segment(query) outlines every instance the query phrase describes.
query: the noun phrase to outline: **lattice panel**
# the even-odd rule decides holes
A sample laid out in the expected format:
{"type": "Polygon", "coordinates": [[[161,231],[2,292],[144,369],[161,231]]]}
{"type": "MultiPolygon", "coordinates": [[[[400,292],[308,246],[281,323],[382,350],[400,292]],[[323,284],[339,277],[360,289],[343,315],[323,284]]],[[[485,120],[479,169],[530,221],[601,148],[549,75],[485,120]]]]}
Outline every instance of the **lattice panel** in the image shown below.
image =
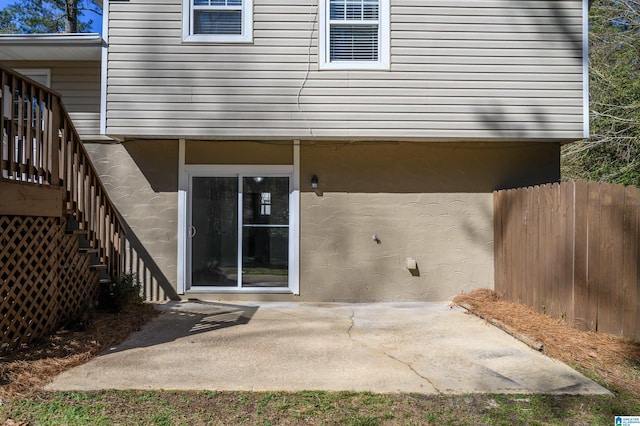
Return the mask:
{"type": "Polygon", "coordinates": [[[74,235],[63,235],[60,248],[62,261],[60,265],[58,298],[57,315],[63,322],[73,318],[84,308],[86,304],[96,302],[99,289],[99,271],[90,268],[90,255],[78,252],[78,238],[74,235]]]}
{"type": "Polygon", "coordinates": [[[64,234],[65,222],[57,218],[6,216],[0,216],[0,281],[2,285],[0,292],[0,349],[12,348],[52,333],[65,321],[76,316],[86,304],[96,302],[99,283],[99,272],[90,268],[90,255],[78,252],[78,239],[76,235],[64,234]]]}
{"type": "Polygon", "coordinates": [[[59,243],[64,233],[56,218],[0,216],[0,279],[2,284],[0,310],[2,316],[0,320],[0,335],[2,347],[13,347],[50,333],[58,324],[56,301],[56,277],[59,243]]]}

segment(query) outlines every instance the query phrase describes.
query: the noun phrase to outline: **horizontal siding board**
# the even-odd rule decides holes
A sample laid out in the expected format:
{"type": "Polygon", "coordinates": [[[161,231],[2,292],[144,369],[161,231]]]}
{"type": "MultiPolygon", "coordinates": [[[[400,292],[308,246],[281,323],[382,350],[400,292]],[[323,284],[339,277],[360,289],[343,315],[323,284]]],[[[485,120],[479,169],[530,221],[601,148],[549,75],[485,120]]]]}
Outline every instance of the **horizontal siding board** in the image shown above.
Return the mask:
{"type": "MultiPolygon", "coordinates": [[[[402,99],[418,98],[423,102],[427,102],[430,96],[447,97],[480,97],[484,98],[493,97],[498,104],[500,99],[500,91],[487,89],[423,89],[419,90],[409,89],[381,88],[344,88],[329,92],[321,89],[304,88],[305,97],[321,99],[324,97],[333,99],[335,103],[349,103],[351,97],[368,97],[372,98],[387,97],[398,97],[402,99]]],[[[279,88],[277,96],[273,94],[273,89],[269,88],[229,88],[217,87],[218,92],[210,94],[188,93],[172,95],[168,94],[150,94],[145,97],[145,101],[164,103],[168,105],[173,102],[200,103],[204,104],[221,101],[232,102],[235,96],[277,97],[284,101],[291,102],[296,102],[299,89],[293,88],[279,88]]],[[[535,98],[541,97],[570,98],[575,97],[574,91],[562,90],[554,90],[547,93],[533,89],[531,90],[512,90],[512,97],[524,98],[528,97],[535,98]]],[[[127,94],[109,94],[109,98],[115,102],[124,102],[131,101],[131,96],[127,94]]],[[[375,99],[383,105],[387,99],[375,99]]]]}
{"type": "MultiPolygon", "coordinates": [[[[241,128],[229,128],[219,127],[214,129],[202,127],[194,127],[189,130],[194,139],[258,139],[303,138],[312,137],[338,139],[348,138],[383,139],[398,139],[398,128],[372,129],[368,127],[347,129],[319,128],[314,129],[286,126],[281,128],[267,129],[258,126],[262,123],[256,123],[256,126],[248,126],[245,122],[241,128]]],[[[402,129],[402,138],[411,139],[442,140],[452,138],[452,130],[456,130],[454,140],[462,140],[470,138],[489,138],[518,139],[526,136],[521,130],[494,130],[496,131],[453,129],[429,129],[429,136],[425,137],[424,129],[406,127],[402,129]]],[[[140,137],[149,138],[160,138],[169,134],[175,134],[175,128],[154,126],[146,127],[137,127],[120,127],[123,134],[135,134],[140,137]]],[[[575,138],[575,130],[559,130],[555,131],[538,131],[535,136],[542,139],[549,139],[570,140],[575,138]]]]}
{"type": "MultiPolygon", "coordinates": [[[[254,113],[271,112],[310,112],[326,113],[326,105],[321,103],[294,105],[287,103],[270,104],[266,103],[255,103],[251,104],[241,103],[207,103],[207,113],[211,114],[215,112],[250,112],[254,113]]],[[[463,114],[477,114],[479,108],[483,105],[451,105],[415,104],[411,110],[415,113],[440,113],[463,114]]],[[[130,112],[139,110],[154,111],[154,115],[158,114],[172,116],[173,112],[167,111],[165,106],[139,102],[122,102],[117,110],[110,112],[111,116],[116,117],[120,115],[129,116],[130,112]]],[[[382,114],[391,113],[405,113],[406,105],[382,104],[377,104],[376,113],[382,114]]],[[[571,115],[576,108],[568,106],[545,107],[545,112],[549,114],[564,114],[571,115]]],[[[530,114],[536,111],[529,105],[509,106],[509,113],[514,114],[530,114]]],[[[180,112],[190,112],[203,113],[201,106],[197,104],[188,103],[180,105],[180,112]]],[[[332,109],[333,112],[352,112],[356,104],[351,103],[347,104],[335,104],[332,109]]],[[[497,114],[502,112],[492,104],[485,112],[497,114]]],[[[362,104],[368,106],[370,104],[362,104]]]]}
{"type": "MultiPolygon", "coordinates": [[[[426,125],[431,126],[427,121],[431,121],[440,123],[457,122],[464,123],[474,120],[474,116],[481,114],[485,117],[485,121],[513,125],[526,124],[536,120],[534,112],[524,111],[520,113],[488,112],[477,111],[466,113],[430,113],[425,121],[423,113],[389,112],[353,112],[349,115],[352,119],[351,123],[358,121],[365,121],[372,118],[380,120],[392,120],[396,122],[410,121],[422,122],[426,125]]],[[[166,120],[172,119],[189,120],[213,120],[232,121],[249,120],[286,121],[295,119],[299,112],[265,111],[218,111],[214,114],[210,111],[200,111],[179,110],[175,111],[159,111],[154,114],[156,118],[166,120]]],[[[147,115],[144,110],[113,112],[108,115],[114,120],[121,119],[143,119],[147,115]]],[[[334,112],[323,112],[314,113],[314,119],[320,121],[340,121],[343,114],[334,112]]],[[[552,118],[558,121],[545,123],[548,127],[551,123],[558,123],[562,124],[571,117],[559,114],[555,114],[552,118]]]]}
{"type": "MultiPolygon", "coordinates": [[[[376,129],[405,129],[410,122],[411,129],[473,130],[477,127],[475,123],[466,121],[437,121],[429,122],[422,120],[394,120],[387,122],[383,120],[372,120],[368,118],[364,120],[352,120],[348,122],[329,118],[324,122],[318,119],[292,122],[281,120],[272,120],[266,113],[264,119],[249,117],[240,120],[237,113],[230,118],[226,115],[219,119],[212,115],[204,119],[186,118],[180,118],[184,123],[192,128],[203,128],[216,129],[225,127],[242,129],[256,126],[263,129],[289,127],[304,128],[316,126],[331,128],[352,129],[368,129],[368,133],[376,129]]],[[[536,130],[544,132],[571,130],[575,130],[563,123],[545,123],[544,129],[539,129],[537,124],[530,121],[515,122],[501,121],[497,118],[494,122],[499,125],[499,130],[489,130],[486,134],[498,134],[505,131],[518,131],[522,132],[536,130]]],[[[163,127],[167,128],[167,119],[156,118],[152,120],[144,120],[145,127],[158,128],[163,127]]],[[[111,118],[116,124],[124,125],[129,119],[128,117],[123,119],[111,118]]]]}
{"type": "MultiPolygon", "coordinates": [[[[522,62],[514,58],[465,58],[457,58],[458,60],[445,63],[432,56],[430,63],[428,58],[421,58],[425,63],[407,60],[393,65],[393,72],[452,72],[469,73],[472,69],[480,73],[539,74],[544,75],[548,73],[558,74],[562,73],[573,74],[575,79],[580,76],[582,68],[576,65],[545,65],[548,61],[536,58],[523,58],[522,62]]],[[[138,62],[132,63],[134,54],[128,60],[110,61],[109,76],[133,77],[144,75],[151,77],[164,77],[169,76],[177,78],[207,77],[214,69],[220,71],[246,71],[249,63],[203,61],[199,62],[138,62]]],[[[301,62],[277,63],[252,61],[250,66],[253,71],[261,75],[266,72],[295,71],[307,71],[309,67],[308,63],[301,62]]],[[[323,71],[318,73],[331,78],[332,73],[323,71]]],[[[300,83],[304,81],[305,73],[299,75],[300,83]]],[[[387,73],[379,73],[387,76],[385,80],[389,82],[387,73]]],[[[315,74],[310,76],[306,79],[316,78],[315,74]]],[[[229,75],[226,80],[232,79],[229,75]]],[[[394,86],[390,82],[388,86],[394,86]]]]}
{"type": "MultiPolygon", "coordinates": [[[[285,88],[297,88],[296,95],[302,85],[296,80],[277,79],[251,80],[251,79],[233,81],[234,86],[220,86],[215,79],[207,80],[201,79],[197,85],[187,86],[174,86],[175,82],[168,80],[158,82],[152,87],[142,88],[133,80],[128,82],[129,84],[111,88],[109,93],[137,94],[152,93],[162,93],[179,95],[187,93],[210,94],[232,89],[236,89],[240,91],[267,90],[271,93],[276,89],[285,88]]],[[[414,80],[398,80],[395,85],[395,89],[429,90],[438,88],[457,89],[475,89],[479,88],[500,90],[507,89],[519,90],[524,89],[550,89],[558,92],[562,90],[581,91],[581,85],[571,81],[544,82],[536,81],[508,81],[490,80],[483,82],[460,79],[453,81],[434,80],[427,83],[414,80]]],[[[377,85],[381,80],[350,80],[346,81],[324,80],[313,80],[305,83],[302,95],[309,95],[309,89],[364,88],[369,90],[373,87],[381,87],[377,85]]],[[[117,82],[117,79],[110,79],[111,82],[117,82]]]]}
{"type": "MultiPolygon", "coordinates": [[[[475,82],[479,84],[487,82],[560,82],[575,83],[576,77],[571,74],[540,74],[492,73],[439,73],[433,72],[415,73],[407,73],[395,72],[394,88],[398,85],[425,85],[425,81],[432,82],[446,82],[452,84],[459,82],[475,82]]],[[[225,78],[228,74],[223,71],[208,71],[206,77],[197,77],[189,78],[188,86],[182,81],[170,76],[154,77],[153,86],[143,87],[137,79],[111,77],[108,82],[112,83],[111,91],[120,90],[143,93],[153,90],[164,91],[165,87],[194,88],[206,87],[219,84],[220,80],[225,78]]],[[[238,82],[243,86],[249,85],[264,86],[301,86],[299,72],[280,71],[280,72],[265,73],[262,79],[255,79],[253,73],[249,71],[236,71],[233,82],[238,82]]],[[[337,84],[337,82],[347,80],[349,85],[358,86],[373,84],[381,85],[386,81],[383,77],[373,73],[336,73],[310,76],[304,83],[305,87],[312,85],[331,84],[337,84]]]]}
{"type": "Polygon", "coordinates": [[[303,4],[282,0],[254,0],[253,42],[248,44],[202,44],[182,42],[182,0],[135,0],[111,4],[108,64],[108,133],[129,136],[184,136],[235,137],[260,135],[265,137],[326,136],[362,137],[368,135],[429,138],[482,137],[516,137],[574,139],[582,136],[582,6],[580,1],[479,0],[475,2],[398,0],[391,3],[391,71],[319,71],[317,55],[317,1],[309,0],[303,4]]]}

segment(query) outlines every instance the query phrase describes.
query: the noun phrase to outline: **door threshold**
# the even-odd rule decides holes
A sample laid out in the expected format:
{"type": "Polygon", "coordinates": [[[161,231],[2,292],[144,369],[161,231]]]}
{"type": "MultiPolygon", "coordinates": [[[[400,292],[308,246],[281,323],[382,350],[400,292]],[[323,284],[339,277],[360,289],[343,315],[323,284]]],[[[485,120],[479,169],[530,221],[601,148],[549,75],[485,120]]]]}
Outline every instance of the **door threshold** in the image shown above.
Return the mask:
{"type": "Polygon", "coordinates": [[[226,288],[206,287],[202,286],[204,287],[191,288],[184,293],[187,295],[194,293],[209,293],[232,294],[294,294],[290,288],[271,288],[267,287],[245,288],[240,289],[238,288],[226,288]]]}

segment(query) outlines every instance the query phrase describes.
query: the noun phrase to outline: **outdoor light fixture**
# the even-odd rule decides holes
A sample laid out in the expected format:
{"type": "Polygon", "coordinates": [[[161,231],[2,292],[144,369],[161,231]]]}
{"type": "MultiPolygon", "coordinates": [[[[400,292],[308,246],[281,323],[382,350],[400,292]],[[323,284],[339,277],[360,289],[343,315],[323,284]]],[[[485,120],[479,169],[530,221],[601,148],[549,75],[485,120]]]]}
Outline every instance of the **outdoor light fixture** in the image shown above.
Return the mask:
{"type": "Polygon", "coordinates": [[[311,179],[311,188],[313,189],[317,189],[318,187],[318,177],[315,175],[313,175],[311,179]]]}

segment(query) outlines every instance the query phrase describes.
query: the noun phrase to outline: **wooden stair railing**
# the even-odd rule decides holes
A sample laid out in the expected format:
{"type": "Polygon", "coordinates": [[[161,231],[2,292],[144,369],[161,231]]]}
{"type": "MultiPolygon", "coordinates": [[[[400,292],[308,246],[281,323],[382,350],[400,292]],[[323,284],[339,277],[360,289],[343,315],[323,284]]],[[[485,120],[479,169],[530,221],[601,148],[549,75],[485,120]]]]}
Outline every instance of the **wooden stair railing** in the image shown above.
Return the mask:
{"type": "Polygon", "coordinates": [[[2,140],[0,156],[0,179],[21,182],[36,185],[48,185],[65,188],[66,215],[72,214],[109,274],[113,279],[123,272],[125,231],[121,219],[90,160],[82,142],[58,93],[30,79],[4,67],[0,67],[0,129],[2,140]]]}

